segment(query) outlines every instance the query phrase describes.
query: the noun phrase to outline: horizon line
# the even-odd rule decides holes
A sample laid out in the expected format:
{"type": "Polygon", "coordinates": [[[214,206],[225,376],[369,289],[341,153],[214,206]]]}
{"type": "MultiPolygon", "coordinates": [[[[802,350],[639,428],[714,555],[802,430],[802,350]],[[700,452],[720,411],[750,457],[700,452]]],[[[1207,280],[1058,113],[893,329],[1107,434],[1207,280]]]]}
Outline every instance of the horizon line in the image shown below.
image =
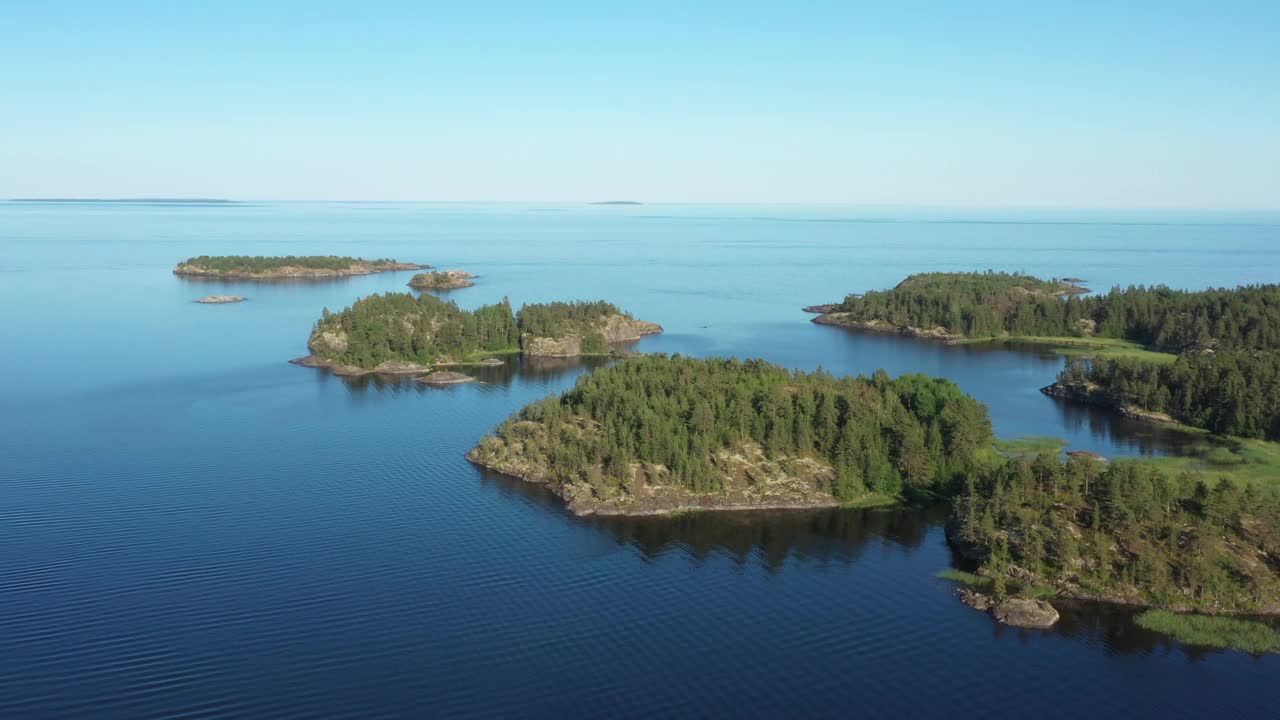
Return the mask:
{"type": "Polygon", "coordinates": [[[816,207],[938,210],[1086,211],[1131,212],[1197,212],[1280,213],[1280,207],[1212,207],[1151,205],[1141,206],[993,204],[864,203],[832,201],[656,201],[608,200],[456,199],[452,200],[408,199],[345,199],[253,198],[246,199],[168,196],[110,197],[45,197],[4,197],[4,202],[57,203],[167,203],[178,204],[327,203],[360,204],[531,204],[613,206],[617,207],[670,206],[816,207]]]}

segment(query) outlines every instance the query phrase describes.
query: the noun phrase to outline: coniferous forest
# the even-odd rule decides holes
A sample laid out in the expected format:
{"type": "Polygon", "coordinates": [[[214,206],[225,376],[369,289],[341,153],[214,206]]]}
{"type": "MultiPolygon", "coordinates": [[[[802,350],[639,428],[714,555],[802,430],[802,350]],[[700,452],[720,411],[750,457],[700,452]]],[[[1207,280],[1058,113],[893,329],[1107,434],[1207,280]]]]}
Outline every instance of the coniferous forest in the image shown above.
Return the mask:
{"type": "Polygon", "coordinates": [[[882,370],[871,377],[837,378],[823,372],[807,373],[792,372],[759,360],[705,359],[656,355],[628,360],[584,377],[571,391],[528,406],[496,431],[503,440],[521,442],[524,460],[548,468],[554,482],[598,482],[622,484],[630,478],[633,463],[667,468],[672,482],[694,492],[716,492],[718,479],[709,461],[714,451],[758,444],[769,458],[814,458],[835,468],[837,481],[829,491],[840,500],[853,500],[868,493],[919,495],[938,495],[979,466],[993,439],[985,407],[962,392],[951,381],[910,374],[892,380],[882,370]],[[535,434],[520,426],[530,421],[540,426],[535,434]]]}
{"type": "Polygon", "coordinates": [[[1018,577],[1070,594],[1141,604],[1219,612],[1273,611],[1280,607],[1280,498],[1253,485],[1238,486],[1226,480],[1213,485],[1194,475],[1175,476],[1138,460],[1104,464],[1089,458],[1075,457],[1064,463],[1052,458],[1008,462],[987,473],[969,476],[954,504],[948,531],[954,545],[981,558],[983,574],[996,583],[996,594],[1004,594],[1006,582],[1018,577]]]}
{"type": "Polygon", "coordinates": [[[1175,362],[1162,365],[1121,358],[1098,358],[1089,362],[1071,361],[1059,376],[1059,382],[1065,384],[1088,382],[1105,388],[1119,403],[1169,415],[1180,422],[1224,435],[1280,441],[1280,353],[1264,351],[1220,351],[1216,352],[1190,352],[1179,355],[1175,362]]]}

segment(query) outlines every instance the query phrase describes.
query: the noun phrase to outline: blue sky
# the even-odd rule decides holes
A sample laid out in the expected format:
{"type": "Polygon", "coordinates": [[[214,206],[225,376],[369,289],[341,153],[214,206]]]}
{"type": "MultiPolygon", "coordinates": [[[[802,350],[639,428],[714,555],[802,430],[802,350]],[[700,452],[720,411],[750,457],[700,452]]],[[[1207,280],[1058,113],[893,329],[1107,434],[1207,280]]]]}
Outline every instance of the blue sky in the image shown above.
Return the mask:
{"type": "Polygon", "coordinates": [[[0,0],[0,196],[200,196],[263,199],[465,200],[838,203],[873,205],[1280,209],[1280,2],[856,3],[852,2],[238,3],[24,3],[0,0]]]}

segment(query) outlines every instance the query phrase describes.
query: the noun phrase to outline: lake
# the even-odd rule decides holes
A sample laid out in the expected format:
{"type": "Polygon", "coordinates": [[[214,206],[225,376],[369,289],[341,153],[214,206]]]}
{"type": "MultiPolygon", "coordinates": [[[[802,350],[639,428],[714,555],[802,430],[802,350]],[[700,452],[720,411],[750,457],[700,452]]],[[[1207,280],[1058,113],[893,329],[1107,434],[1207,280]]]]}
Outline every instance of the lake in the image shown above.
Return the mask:
{"type": "Polygon", "coordinates": [[[440,389],[377,379],[347,381],[293,364],[322,308],[336,310],[369,293],[404,290],[411,272],[306,283],[198,282],[170,274],[176,262],[197,254],[334,254],[397,259],[475,272],[476,286],[444,295],[467,308],[500,300],[606,299],[668,331],[637,343],[637,351],[748,357],[839,374],[920,372],[947,377],[988,405],[1000,436],[1050,435],[1110,457],[1179,452],[1179,436],[1041,395],[1063,363],[1051,353],[942,345],[813,325],[801,307],[895,284],[911,272],[992,269],[1084,278],[1093,289],[1140,282],[1194,288],[1280,281],[1280,216],[1273,214],[1118,213],[912,210],[879,208],[347,203],[144,204],[0,202],[0,295],[8,351],[0,354],[0,539],[0,717],[695,717],[976,716],[1275,717],[1280,658],[1187,648],[1135,627],[1124,609],[1064,605],[1064,620],[1052,631],[1015,631],[963,606],[936,573],[952,562],[941,531],[946,508],[688,515],[674,518],[577,518],[543,488],[482,472],[462,458],[481,436],[527,402],[564,390],[597,362],[521,362],[475,371],[486,383],[440,389]],[[246,303],[206,307],[191,300],[214,293],[246,295],[246,303]]]}

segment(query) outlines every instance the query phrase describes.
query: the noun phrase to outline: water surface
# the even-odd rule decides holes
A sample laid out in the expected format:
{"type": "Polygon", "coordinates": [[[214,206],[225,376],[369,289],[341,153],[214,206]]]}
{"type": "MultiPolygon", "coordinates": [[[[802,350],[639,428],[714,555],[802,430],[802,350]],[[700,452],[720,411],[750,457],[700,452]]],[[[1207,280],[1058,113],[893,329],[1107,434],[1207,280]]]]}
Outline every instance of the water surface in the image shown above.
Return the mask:
{"type": "Polygon", "coordinates": [[[940,345],[812,325],[801,306],[893,284],[911,272],[990,268],[1086,278],[1090,287],[1161,282],[1186,288],[1280,281],[1280,221],[1270,216],[970,213],[822,208],[392,204],[157,205],[0,203],[0,297],[9,351],[0,355],[0,518],[0,717],[756,716],[951,715],[1199,717],[1214,713],[1273,718],[1280,658],[1188,649],[1137,629],[1122,610],[1069,606],[1054,631],[1011,631],[962,606],[934,573],[952,562],[940,531],[945,509],[689,515],[677,518],[576,518],[545,490],[476,470],[461,457],[479,437],[526,402],[566,389],[595,363],[520,363],[477,371],[487,383],[439,389],[375,378],[350,382],[292,364],[321,308],[340,309],[366,293],[403,289],[409,272],[334,282],[261,284],[194,282],[169,273],[176,261],[198,254],[342,254],[416,261],[477,272],[477,286],[448,294],[461,305],[603,297],[669,330],[637,344],[637,350],[751,357],[833,373],[920,372],[949,377],[988,405],[998,434],[1054,435],[1108,456],[1177,452],[1177,435],[1044,397],[1038,391],[1062,366],[1056,355],[940,345]],[[219,292],[249,296],[247,303],[202,307],[192,299],[219,292]]]}

